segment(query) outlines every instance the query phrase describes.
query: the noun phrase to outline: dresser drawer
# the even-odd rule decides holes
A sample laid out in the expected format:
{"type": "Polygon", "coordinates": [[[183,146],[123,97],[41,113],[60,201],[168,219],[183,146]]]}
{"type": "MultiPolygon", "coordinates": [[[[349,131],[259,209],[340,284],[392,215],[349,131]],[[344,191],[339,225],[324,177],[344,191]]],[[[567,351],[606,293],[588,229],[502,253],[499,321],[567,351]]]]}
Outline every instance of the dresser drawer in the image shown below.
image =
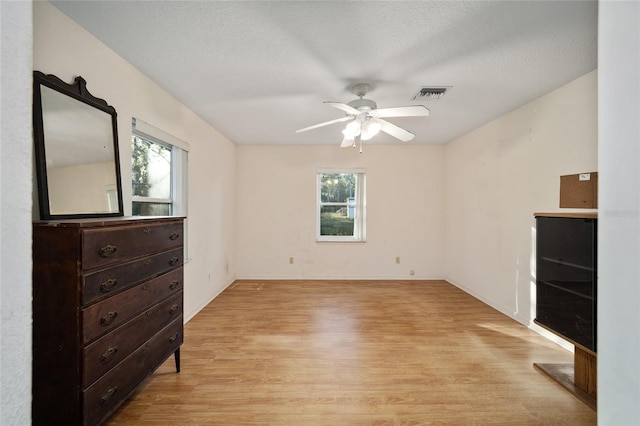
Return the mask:
{"type": "Polygon", "coordinates": [[[172,294],[180,292],[183,287],[183,269],[179,268],[131,288],[102,301],[89,306],[81,311],[83,328],[83,342],[86,343],[107,332],[116,328],[144,310],[156,304],[172,294]]]}
{"type": "Polygon", "coordinates": [[[183,340],[183,319],[180,317],[163,329],[150,340],[131,354],[120,363],[82,393],[83,405],[83,416],[84,424],[93,425],[99,424],[118,407],[135,388],[138,384],[179,348],[183,340]]]}
{"type": "Polygon", "coordinates": [[[152,307],[132,319],[127,323],[89,345],[83,351],[83,388],[89,385],[125,358],[132,352],[152,337],[165,326],[183,314],[183,294],[180,292],[152,307]]]}
{"type": "Polygon", "coordinates": [[[183,226],[181,220],[171,223],[140,224],[135,226],[94,229],[85,230],[82,235],[82,269],[90,269],[145,255],[183,245],[183,226]]]}
{"type": "Polygon", "coordinates": [[[183,264],[183,248],[178,249],[149,256],[106,269],[100,270],[83,276],[83,280],[82,303],[85,305],[130,287],[138,283],[180,266],[183,264]]]}

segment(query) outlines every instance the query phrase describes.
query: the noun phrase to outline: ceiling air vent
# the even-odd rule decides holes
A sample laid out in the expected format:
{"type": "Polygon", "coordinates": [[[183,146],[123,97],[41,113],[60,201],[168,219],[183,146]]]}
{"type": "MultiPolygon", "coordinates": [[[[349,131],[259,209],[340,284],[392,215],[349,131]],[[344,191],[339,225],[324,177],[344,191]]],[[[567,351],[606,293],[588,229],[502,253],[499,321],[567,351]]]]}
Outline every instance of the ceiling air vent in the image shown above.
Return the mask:
{"type": "Polygon", "coordinates": [[[452,87],[423,87],[413,96],[411,100],[420,100],[433,101],[441,99],[452,87]]]}

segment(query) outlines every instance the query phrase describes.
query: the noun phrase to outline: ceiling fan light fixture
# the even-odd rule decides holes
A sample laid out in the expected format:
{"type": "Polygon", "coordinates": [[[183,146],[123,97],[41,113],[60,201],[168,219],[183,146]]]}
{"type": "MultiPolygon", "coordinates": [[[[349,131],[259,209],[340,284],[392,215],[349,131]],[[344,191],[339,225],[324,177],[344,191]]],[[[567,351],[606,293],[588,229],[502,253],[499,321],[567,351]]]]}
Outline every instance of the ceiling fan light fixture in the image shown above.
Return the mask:
{"type": "Polygon", "coordinates": [[[342,132],[345,137],[346,138],[351,139],[355,139],[355,137],[359,135],[361,131],[361,124],[359,120],[354,120],[350,122],[342,132]]]}
{"type": "Polygon", "coordinates": [[[379,133],[383,125],[378,121],[374,119],[368,119],[362,127],[361,136],[361,140],[369,140],[379,133]]]}
{"type": "Polygon", "coordinates": [[[340,147],[344,148],[347,147],[351,147],[355,146],[355,139],[351,139],[346,137],[342,140],[340,147]]]}

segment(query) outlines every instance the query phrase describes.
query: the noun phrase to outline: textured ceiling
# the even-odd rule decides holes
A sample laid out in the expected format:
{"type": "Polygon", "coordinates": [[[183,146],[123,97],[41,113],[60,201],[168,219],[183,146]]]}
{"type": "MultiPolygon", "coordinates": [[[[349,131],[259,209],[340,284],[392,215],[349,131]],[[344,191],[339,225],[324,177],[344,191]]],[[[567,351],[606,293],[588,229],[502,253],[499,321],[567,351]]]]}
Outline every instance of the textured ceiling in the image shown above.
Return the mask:
{"type": "MultiPolygon", "coordinates": [[[[452,86],[451,91],[441,100],[421,102],[432,111],[429,118],[392,118],[392,122],[416,134],[415,144],[444,144],[596,68],[597,60],[597,1],[241,1],[79,1],[52,1],[53,4],[237,144],[340,144],[343,125],[337,124],[297,134],[296,129],[341,117],[343,113],[322,103],[326,100],[348,102],[356,97],[349,90],[353,83],[366,82],[374,87],[367,97],[376,101],[379,108],[413,105],[412,96],[423,86],[452,86]]],[[[382,133],[366,143],[402,143],[382,133]]]]}

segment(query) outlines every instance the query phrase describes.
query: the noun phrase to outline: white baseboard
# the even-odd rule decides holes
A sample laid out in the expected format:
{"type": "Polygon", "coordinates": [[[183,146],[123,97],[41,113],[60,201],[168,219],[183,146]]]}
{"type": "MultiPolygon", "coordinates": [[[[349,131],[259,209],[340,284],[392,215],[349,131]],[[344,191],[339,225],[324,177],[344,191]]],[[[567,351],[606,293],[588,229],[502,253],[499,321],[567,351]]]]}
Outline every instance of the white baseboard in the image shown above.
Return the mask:
{"type": "Polygon", "coordinates": [[[509,317],[522,324],[529,327],[531,323],[531,319],[528,317],[517,312],[513,312],[511,309],[496,302],[476,292],[471,289],[452,280],[447,277],[443,278],[448,282],[457,287],[466,293],[481,301],[487,305],[509,317]]]}
{"type": "Polygon", "coordinates": [[[432,280],[444,280],[444,278],[440,276],[435,277],[431,276],[405,276],[407,275],[399,276],[326,276],[322,275],[314,276],[266,276],[262,275],[258,276],[248,275],[241,275],[236,278],[238,280],[352,280],[356,281],[361,280],[413,280],[417,281],[432,280]]]}

